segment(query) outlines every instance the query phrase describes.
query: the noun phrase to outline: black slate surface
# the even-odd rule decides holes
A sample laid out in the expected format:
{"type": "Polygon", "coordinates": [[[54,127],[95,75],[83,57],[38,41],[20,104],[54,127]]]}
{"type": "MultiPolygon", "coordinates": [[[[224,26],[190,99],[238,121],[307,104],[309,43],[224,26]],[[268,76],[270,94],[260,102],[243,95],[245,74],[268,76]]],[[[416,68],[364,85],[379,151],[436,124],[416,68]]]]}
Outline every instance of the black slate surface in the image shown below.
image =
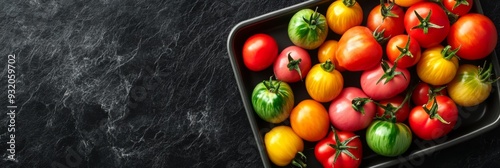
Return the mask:
{"type": "MultiPolygon", "coordinates": [[[[301,2],[300,0],[282,1],[251,0],[219,1],[188,1],[172,0],[168,1],[96,0],[85,1],[67,0],[63,1],[43,0],[18,1],[8,0],[0,2],[0,38],[1,88],[0,147],[1,151],[0,167],[219,167],[263,167],[258,153],[233,75],[226,47],[227,37],[232,27],[240,21],[301,2]],[[15,126],[9,126],[7,93],[8,55],[16,55],[15,71],[16,79],[15,126]],[[8,160],[11,133],[7,129],[15,127],[15,162],[8,160]]],[[[500,167],[500,127],[456,146],[437,152],[410,166],[421,167],[500,167]]],[[[500,1],[481,0],[486,15],[500,28],[500,1]]],[[[500,54],[500,46],[495,49],[500,54]]]]}

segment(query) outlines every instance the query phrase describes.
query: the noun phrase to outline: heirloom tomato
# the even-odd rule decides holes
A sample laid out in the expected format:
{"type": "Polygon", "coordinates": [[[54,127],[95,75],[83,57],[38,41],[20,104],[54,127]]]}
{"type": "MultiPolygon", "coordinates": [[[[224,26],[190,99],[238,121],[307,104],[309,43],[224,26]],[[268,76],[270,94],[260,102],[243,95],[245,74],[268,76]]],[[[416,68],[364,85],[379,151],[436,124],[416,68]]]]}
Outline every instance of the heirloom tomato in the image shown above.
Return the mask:
{"type": "Polygon", "coordinates": [[[430,85],[422,81],[420,81],[415,87],[412,92],[412,101],[415,106],[420,106],[425,104],[428,103],[430,97],[432,97],[438,95],[446,95],[446,91],[445,87],[438,87],[430,85]]]}
{"type": "Polygon", "coordinates": [[[346,31],[341,37],[338,44],[338,48],[336,52],[336,57],[338,62],[341,67],[347,70],[352,71],[359,71],[371,69],[376,67],[380,62],[382,58],[383,53],[383,49],[374,36],[372,31],[368,28],[363,26],[355,26],[346,31]]]}
{"type": "Polygon", "coordinates": [[[488,98],[491,92],[492,88],[492,83],[499,79],[492,80],[491,77],[493,75],[492,68],[492,64],[489,64],[489,68],[485,66],[481,67],[469,64],[460,65],[457,73],[453,80],[447,85],[447,90],[450,97],[456,104],[466,107],[478,105],[484,101],[488,98]]]}
{"type": "Polygon", "coordinates": [[[328,27],[325,16],[322,14],[317,12],[310,9],[302,9],[293,15],[289,23],[288,28],[288,35],[293,44],[309,50],[318,48],[325,40],[327,36],[328,32],[328,27]]]}
{"type": "Polygon", "coordinates": [[[278,45],[275,39],[269,35],[260,33],[250,36],[245,42],[243,48],[243,53],[242,51],[244,65],[251,71],[260,71],[265,69],[272,65],[278,55],[278,45]]]}
{"type": "Polygon", "coordinates": [[[473,3],[474,0],[442,0],[442,2],[445,8],[450,11],[450,12],[459,16],[462,16],[466,14],[471,10],[473,3]]]}
{"type": "Polygon", "coordinates": [[[358,135],[357,135],[352,132],[340,131],[332,130],[328,135],[328,136],[320,141],[315,145],[314,152],[316,159],[320,162],[322,166],[326,168],[343,167],[354,168],[359,167],[362,159],[363,150],[362,147],[362,143],[358,135]]]}
{"type": "Polygon", "coordinates": [[[416,65],[419,60],[420,60],[421,54],[421,50],[420,46],[417,41],[410,36],[401,34],[402,35],[397,35],[392,37],[388,42],[386,48],[386,53],[389,61],[393,63],[397,62],[397,67],[403,68],[407,68],[416,65]]]}
{"type": "Polygon", "coordinates": [[[360,5],[354,0],[338,0],[331,3],[328,8],[326,13],[326,17],[328,25],[331,30],[337,34],[341,35],[345,32],[352,27],[361,25],[363,18],[363,11],[360,5]]]}
{"type": "Polygon", "coordinates": [[[296,46],[289,46],[283,50],[278,56],[275,62],[273,67],[274,73],[277,79],[284,82],[291,83],[297,82],[301,80],[305,77],[309,71],[312,65],[310,56],[308,52],[304,49],[300,47],[296,46]]]}
{"type": "Polygon", "coordinates": [[[310,97],[317,101],[322,103],[330,101],[337,97],[343,89],[344,81],[342,74],[336,70],[334,65],[329,59],[324,63],[319,63],[313,66],[309,72],[306,77],[305,84],[306,89],[310,97]]]}
{"type": "Polygon", "coordinates": [[[374,7],[369,14],[367,18],[367,26],[370,30],[374,31],[379,30],[384,32],[383,37],[388,38],[393,37],[400,34],[403,34],[405,30],[404,25],[404,12],[402,8],[392,2],[393,3],[384,3],[385,0],[381,0],[381,4],[374,7]]]}
{"type": "Polygon", "coordinates": [[[481,14],[474,13],[470,13],[460,17],[451,27],[451,29],[447,39],[448,44],[454,49],[459,48],[461,49],[455,54],[463,59],[472,60],[477,60],[482,59],[488,56],[495,49],[497,42],[498,37],[497,30],[493,22],[487,17],[481,14]]]}
{"type": "Polygon", "coordinates": [[[295,158],[296,155],[302,155],[302,157],[306,157],[302,153],[304,146],[302,139],[288,126],[280,125],[282,126],[277,126],[273,128],[268,132],[264,135],[264,141],[266,149],[268,156],[272,163],[276,164],[278,166],[285,166],[291,163],[301,165],[298,167],[305,167],[305,163],[300,160],[295,158]]]}
{"type": "Polygon", "coordinates": [[[422,106],[417,106],[412,109],[409,116],[409,124],[411,129],[416,136],[424,140],[431,140],[436,139],[442,137],[447,134],[452,130],[456,123],[458,119],[458,109],[455,103],[452,99],[447,96],[441,95],[437,95],[428,103],[422,106]]]}
{"type": "Polygon", "coordinates": [[[328,59],[334,63],[335,67],[338,71],[343,71],[344,69],[338,65],[338,62],[336,58],[335,53],[338,47],[338,41],[334,40],[326,40],[318,49],[318,61],[321,63],[323,63],[327,61],[328,59]]]}
{"type": "Polygon", "coordinates": [[[444,85],[451,81],[454,77],[458,68],[459,64],[457,56],[455,55],[457,50],[451,50],[451,47],[449,46],[444,47],[440,45],[438,45],[431,48],[426,49],[422,54],[421,58],[416,67],[417,74],[422,81],[435,86],[444,85]]]}
{"type": "Polygon", "coordinates": [[[410,112],[410,107],[409,102],[405,101],[405,97],[401,96],[402,95],[398,95],[391,98],[378,101],[380,105],[383,105],[377,108],[377,112],[376,117],[390,119],[394,114],[396,121],[397,122],[403,122],[407,119],[410,112]]]}
{"type": "Polygon", "coordinates": [[[410,129],[406,124],[402,123],[395,122],[383,120],[374,120],[366,130],[366,141],[369,148],[379,155],[391,157],[400,155],[407,151],[412,141],[412,133],[410,129]]]}
{"type": "Polygon", "coordinates": [[[269,81],[264,81],[257,84],[253,90],[251,99],[253,107],[255,111],[261,119],[271,123],[279,123],[283,121],[288,118],[290,113],[294,106],[294,95],[292,90],[290,86],[285,82],[274,80],[270,77],[269,81]]]}
{"type": "Polygon", "coordinates": [[[424,48],[429,48],[440,44],[447,36],[449,32],[450,28],[450,22],[446,13],[437,3],[431,2],[420,2],[413,5],[408,8],[405,14],[404,23],[406,32],[419,43],[420,46],[424,48]]]}
{"type": "Polygon", "coordinates": [[[398,5],[402,7],[410,7],[410,6],[419,2],[425,1],[427,0],[391,0],[389,1],[394,2],[398,5]]]}
{"type": "Polygon", "coordinates": [[[343,131],[350,131],[352,132],[364,129],[370,124],[375,115],[376,110],[376,106],[361,89],[354,87],[348,87],[343,89],[340,95],[332,101],[329,107],[329,111],[330,121],[334,127],[339,129],[343,131]]]}
{"type": "Polygon", "coordinates": [[[363,71],[361,75],[360,82],[361,88],[366,95],[371,98],[375,100],[379,100],[386,99],[393,97],[403,92],[409,86],[410,80],[410,75],[409,71],[405,68],[400,68],[392,64],[382,60],[381,66],[367,70],[363,71]]]}
{"type": "Polygon", "coordinates": [[[290,124],[295,133],[304,140],[312,142],[320,140],[326,136],[329,130],[330,126],[329,118],[328,117],[328,113],[325,107],[320,103],[314,100],[306,99],[297,104],[292,111],[290,115],[290,124]]]}

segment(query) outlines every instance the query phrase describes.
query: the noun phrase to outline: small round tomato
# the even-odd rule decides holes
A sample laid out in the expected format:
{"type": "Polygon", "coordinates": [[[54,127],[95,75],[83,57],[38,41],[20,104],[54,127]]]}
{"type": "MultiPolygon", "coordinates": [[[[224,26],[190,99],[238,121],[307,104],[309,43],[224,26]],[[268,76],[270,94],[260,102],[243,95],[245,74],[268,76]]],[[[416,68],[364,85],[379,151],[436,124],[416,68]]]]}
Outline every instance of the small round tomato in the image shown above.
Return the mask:
{"type": "Polygon", "coordinates": [[[400,68],[395,66],[391,63],[384,61],[383,60],[381,66],[368,70],[362,72],[361,76],[360,81],[361,88],[366,95],[371,98],[375,100],[379,100],[386,99],[393,97],[403,92],[409,85],[411,78],[409,71],[405,68],[400,68]]]}
{"type": "Polygon", "coordinates": [[[324,63],[319,63],[313,66],[309,72],[306,77],[305,84],[306,89],[310,97],[317,101],[322,103],[331,101],[339,95],[343,88],[344,82],[343,76],[340,72],[335,69],[335,67],[331,61],[327,61],[324,63]]]}
{"type": "Polygon", "coordinates": [[[425,104],[428,103],[430,97],[437,95],[446,95],[446,89],[443,88],[445,87],[438,87],[429,85],[429,84],[422,81],[420,81],[415,87],[413,91],[412,92],[412,101],[415,106],[420,106],[425,104]]]}
{"type": "Polygon", "coordinates": [[[403,34],[405,30],[404,25],[404,12],[402,8],[398,6],[393,3],[382,3],[382,4],[375,6],[371,11],[368,16],[367,21],[367,26],[370,30],[375,31],[375,30],[380,31],[384,31],[383,37],[388,38],[393,37],[400,34],[403,34]]]}
{"type": "Polygon", "coordinates": [[[318,61],[321,63],[323,63],[327,61],[328,59],[334,63],[336,69],[341,72],[345,70],[344,69],[338,65],[338,62],[336,58],[335,53],[338,47],[338,41],[334,40],[326,40],[318,49],[318,61]]]}
{"type": "Polygon", "coordinates": [[[328,113],[325,107],[320,103],[314,100],[306,99],[297,104],[292,111],[290,115],[290,124],[295,133],[304,140],[312,142],[320,140],[326,136],[329,130],[330,126],[330,122],[328,117],[328,113]]]}
{"type": "Polygon", "coordinates": [[[354,87],[348,87],[343,89],[340,95],[332,101],[330,105],[329,110],[330,121],[334,127],[339,129],[343,131],[349,131],[354,132],[366,128],[374,118],[376,110],[376,106],[361,89],[354,87]]]}
{"type": "Polygon", "coordinates": [[[336,52],[336,57],[339,65],[347,70],[352,71],[361,71],[371,69],[376,67],[380,62],[382,58],[383,53],[383,49],[377,40],[373,35],[373,32],[369,28],[362,26],[355,26],[346,31],[341,37],[338,44],[338,48],[336,52]]]}
{"type": "Polygon", "coordinates": [[[243,53],[242,51],[244,65],[251,71],[261,71],[267,68],[272,65],[278,55],[278,45],[275,39],[271,36],[263,33],[259,33],[251,36],[245,41],[243,48],[243,53]]]}
{"type": "Polygon", "coordinates": [[[424,48],[429,48],[440,44],[447,36],[449,32],[450,28],[450,22],[446,13],[437,3],[431,2],[421,2],[413,5],[408,8],[405,14],[404,23],[406,32],[419,43],[420,46],[424,48]]]}
{"type": "Polygon", "coordinates": [[[470,64],[462,64],[459,68],[457,73],[455,77],[447,86],[447,90],[452,100],[459,105],[465,107],[474,106],[479,104],[486,100],[489,96],[491,92],[492,88],[492,83],[496,81],[491,79],[491,77],[493,74],[492,67],[491,63],[488,68],[484,66],[482,67],[477,66],[470,64]]]}
{"type": "Polygon", "coordinates": [[[416,67],[417,74],[422,81],[435,86],[444,85],[451,81],[454,77],[457,71],[459,65],[457,56],[455,54],[456,50],[452,51],[450,46],[445,47],[438,45],[431,48],[426,49],[422,54],[421,58],[416,67]]]}
{"type": "Polygon", "coordinates": [[[421,54],[421,50],[420,46],[417,41],[410,36],[401,34],[402,35],[393,36],[388,42],[386,48],[386,53],[389,61],[393,63],[397,62],[397,67],[404,68],[412,67],[412,66],[416,65],[419,60],[420,60],[421,54]]]}
{"type": "Polygon", "coordinates": [[[274,64],[273,68],[276,79],[289,83],[293,83],[302,80],[309,71],[312,65],[310,56],[308,52],[302,48],[297,46],[289,46],[283,50],[277,58],[274,64]]]}
{"type": "Polygon", "coordinates": [[[282,126],[277,126],[273,128],[265,134],[264,138],[264,142],[265,146],[268,156],[272,163],[276,164],[278,166],[284,166],[289,165],[292,161],[296,161],[302,163],[300,160],[294,160],[295,156],[303,151],[304,145],[302,140],[289,126],[285,126],[281,125],[282,126]]]}
{"type": "Polygon", "coordinates": [[[328,34],[328,27],[325,16],[322,14],[317,12],[310,9],[302,9],[293,15],[289,23],[288,28],[288,35],[292,43],[305,49],[309,49],[310,50],[318,48],[325,40],[328,34]]]}
{"type": "Polygon", "coordinates": [[[492,53],[496,46],[498,37],[497,30],[493,22],[487,17],[481,14],[474,13],[470,13],[460,17],[451,27],[447,40],[448,43],[453,49],[460,48],[456,54],[461,58],[469,60],[477,60],[482,59],[486,57],[491,53],[492,53]]]}
{"type": "Polygon", "coordinates": [[[257,84],[253,90],[251,99],[253,108],[259,117],[265,121],[272,123],[279,123],[287,119],[294,106],[294,96],[293,92],[291,88],[287,83],[279,81],[273,80],[270,77],[269,81],[264,81],[257,84]]]}
{"type": "Polygon", "coordinates": [[[362,143],[358,135],[357,135],[352,132],[338,131],[334,130],[329,133],[327,137],[317,143],[314,149],[314,153],[317,160],[321,163],[323,167],[327,168],[342,167],[347,167],[351,168],[359,167],[360,163],[361,163],[363,150],[362,147],[362,143]]]}
{"type": "Polygon", "coordinates": [[[331,3],[328,8],[326,13],[326,17],[328,25],[331,30],[337,34],[341,35],[345,32],[352,27],[361,25],[363,18],[363,11],[360,5],[354,0],[338,0],[331,3]]]}
{"type": "Polygon", "coordinates": [[[391,2],[395,2],[398,6],[405,7],[409,7],[419,2],[426,1],[424,0],[390,0],[391,2]]]}
{"type": "Polygon", "coordinates": [[[471,9],[473,4],[473,0],[443,0],[442,2],[445,8],[450,11],[450,12],[459,16],[462,16],[468,13],[471,9]]]}
{"type": "Polygon", "coordinates": [[[412,133],[410,129],[406,124],[402,123],[394,122],[383,120],[374,120],[366,130],[366,141],[369,148],[379,155],[391,157],[400,155],[407,151],[411,144],[412,140],[412,133]]]}
{"type": "Polygon", "coordinates": [[[393,114],[396,118],[396,122],[403,122],[407,119],[410,112],[410,104],[404,101],[404,97],[400,95],[396,96],[388,99],[381,100],[380,99],[379,104],[385,106],[383,107],[379,106],[377,109],[377,113],[376,116],[379,117],[385,117],[386,119],[390,119],[392,115],[386,113],[393,113],[393,114]],[[398,109],[397,109],[400,105],[401,107],[402,108],[398,109]]]}
{"type": "Polygon", "coordinates": [[[452,130],[456,123],[458,119],[458,109],[455,103],[452,99],[447,96],[442,95],[438,95],[428,103],[423,106],[417,106],[412,109],[409,116],[409,124],[412,131],[420,138],[424,140],[431,140],[436,139],[442,137],[447,134],[452,130]]]}

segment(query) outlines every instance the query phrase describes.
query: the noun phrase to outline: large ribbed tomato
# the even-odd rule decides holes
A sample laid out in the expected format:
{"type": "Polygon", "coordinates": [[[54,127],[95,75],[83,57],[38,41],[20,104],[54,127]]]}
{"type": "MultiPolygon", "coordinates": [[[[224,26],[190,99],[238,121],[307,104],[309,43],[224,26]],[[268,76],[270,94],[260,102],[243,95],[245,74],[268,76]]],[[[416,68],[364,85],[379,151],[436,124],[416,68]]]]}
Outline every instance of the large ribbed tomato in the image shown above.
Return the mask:
{"type": "Polygon", "coordinates": [[[346,31],[341,37],[338,44],[338,48],[336,53],[336,57],[338,62],[340,66],[350,71],[359,71],[371,69],[377,66],[380,62],[383,54],[383,50],[381,46],[377,40],[374,36],[372,31],[368,28],[363,26],[355,26],[346,31]]]}

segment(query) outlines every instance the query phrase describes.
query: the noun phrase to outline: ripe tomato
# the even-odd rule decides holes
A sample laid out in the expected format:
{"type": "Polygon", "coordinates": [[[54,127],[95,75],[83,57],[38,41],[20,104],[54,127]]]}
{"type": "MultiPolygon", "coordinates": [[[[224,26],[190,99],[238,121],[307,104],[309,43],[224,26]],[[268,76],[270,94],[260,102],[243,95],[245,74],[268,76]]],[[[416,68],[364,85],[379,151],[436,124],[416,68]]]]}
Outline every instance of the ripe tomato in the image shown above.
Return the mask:
{"type": "Polygon", "coordinates": [[[356,131],[361,130],[367,127],[375,116],[376,106],[361,89],[354,87],[348,87],[343,89],[340,95],[332,101],[330,105],[329,110],[330,121],[334,127],[339,129],[343,131],[349,131],[353,132],[356,131]]]}
{"type": "Polygon", "coordinates": [[[245,42],[243,48],[243,60],[244,64],[249,70],[254,71],[260,71],[265,69],[272,65],[278,55],[278,45],[275,39],[269,35],[261,33],[250,36],[245,42]]]}
{"type": "Polygon", "coordinates": [[[420,106],[425,104],[428,103],[429,99],[429,97],[432,97],[432,95],[446,95],[446,89],[443,88],[445,87],[440,87],[432,86],[422,81],[420,81],[415,87],[413,91],[412,92],[412,101],[415,106],[420,106]]]}
{"type": "Polygon", "coordinates": [[[388,42],[386,48],[386,53],[389,61],[393,63],[397,61],[397,67],[403,68],[407,68],[416,65],[419,60],[420,60],[421,56],[421,50],[420,46],[416,40],[410,36],[401,34],[402,35],[397,35],[392,37],[388,42]]]}
{"type": "Polygon", "coordinates": [[[439,138],[447,134],[452,130],[456,123],[458,119],[458,109],[454,101],[450,98],[446,96],[442,95],[438,95],[427,104],[423,106],[417,106],[412,109],[409,116],[409,124],[415,135],[420,138],[426,140],[431,140],[439,138]]]}
{"type": "Polygon", "coordinates": [[[288,35],[292,43],[303,48],[308,49],[315,49],[319,47],[325,40],[328,34],[328,28],[325,16],[322,14],[317,12],[310,9],[302,9],[293,15],[289,23],[288,28],[288,35]]]}
{"type": "Polygon", "coordinates": [[[300,47],[296,46],[289,46],[283,50],[277,58],[275,62],[273,67],[274,73],[277,79],[289,83],[293,83],[302,80],[309,71],[312,65],[310,56],[308,52],[304,49],[300,47]]]}
{"type": "Polygon", "coordinates": [[[489,55],[495,49],[497,42],[498,37],[497,30],[493,22],[487,17],[481,14],[474,13],[470,13],[460,17],[452,26],[449,34],[447,40],[448,44],[452,46],[453,49],[460,47],[460,49],[457,53],[457,56],[464,59],[471,60],[475,60],[482,59],[489,55]]]}
{"type": "Polygon", "coordinates": [[[334,130],[329,133],[327,137],[317,143],[314,149],[314,153],[317,160],[321,163],[323,167],[327,168],[342,167],[347,167],[351,168],[359,167],[362,159],[362,155],[363,151],[362,147],[362,143],[358,135],[351,132],[339,131],[334,130]]]}
{"type": "Polygon", "coordinates": [[[389,1],[394,2],[398,5],[402,7],[410,7],[410,6],[419,2],[426,1],[424,0],[391,0],[389,1]]]}
{"type": "Polygon", "coordinates": [[[450,22],[447,15],[440,5],[433,2],[421,2],[413,5],[408,8],[405,15],[404,22],[406,32],[419,43],[420,46],[424,48],[429,48],[439,44],[446,38],[450,29],[450,22]]]}
{"type": "Polygon", "coordinates": [[[355,26],[346,31],[341,37],[338,44],[338,48],[336,52],[336,57],[338,62],[340,66],[350,71],[359,71],[366,70],[374,68],[379,64],[383,54],[383,50],[381,46],[373,36],[372,32],[369,28],[362,26],[355,26]]]}
{"type": "Polygon", "coordinates": [[[400,34],[403,34],[405,30],[404,25],[404,12],[402,8],[398,6],[393,3],[384,3],[383,4],[384,0],[382,0],[380,5],[375,6],[370,12],[367,19],[367,26],[370,30],[374,31],[376,30],[380,31],[384,31],[383,37],[388,38],[393,37],[400,34]]]}
{"type": "Polygon", "coordinates": [[[304,148],[304,144],[302,140],[289,126],[285,126],[281,125],[282,126],[277,126],[273,128],[267,133],[265,134],[264,138],[264,142],[267,153],[271,162],[279,166],[284,166],[289,165],[293,160],[300,163],[304,163],[302,161],[294,159],[297,154],[301,154],[304,148]]]}
{"type": "Polygon", "coordinates": [[[338,0],[331,3],[328,8],[326,14],[326,18],[328,25],[331,30],[337,34],[341,35],[345,32],[352,27],[361,25],[363,18],[363,11],[360,5],[354,0],[338,0]]]}
{"type": "Polygon", "coordinates": [[[331,101],[338,96],[343,88],[344,82],[343,76],[340,72],[336,70],[332,62],[327,60],[325,63],[319,63],[313,66],[309,72],[306,77],[305,84],[306,89],[310,97],[317,101],[322,103],[331,101]]]}
{"type": "Polygon", "coordinates": [[[392,63],[385,62],[387,61],[382,61],[382,65],[378,67],[368,70],[362,72],[360,80],[360,84],[363,91],[367,96],[375,100],[379,100],[386,99],[393,97],[403,92],[408,86],[410,82],[411,77],[409,71],[404,68],[395,67],[392,63]]]}
{"type": "Polygon", "coordinates": [[[426,49],[422,54],[421,58],[416,67],[417,74],[422,81],[435,86],[444,85],[451,81],[454,77],[459,66],[458,59],[455,54],[456,51],[451,51],[449,46],[445,47],[438,45],[431,48],[426,49]]]}
{"type": "Polygon", "coordinates": [[[264,81],[257,84],[253,90],[251,99],[254,110],[262,120],[272,123],[279,123],[283,121],[288,118],[290,113],[294,106],[294,96],[293,92],[291,88],[287,83],[279,81],[273,80],[270,77],[269,81],[264,81]]]}
{"type": "Polygon", "coordinates": [[[320,103],[314,100],[306,99],[297,104],[292,111],[290,115],[290,124],[295,133],[304,140],[312,142],[321,140],[326,136],[329,130],[330,126],[329,118],[328,117],[328,113],[325,107],[320,103]]]}
{"type": "Polygon", "coordinates": [[[410,107],[409,103],[404,101],[404,97],[400,95],[398,95],[391,98],[382,100],[379,101],[379,104],[385,106],[385,110],[384,107],[378,106],[376,116],[379,117],[384,117],[390,120],[391,116],[391,115],[386,113],[394,113],[394,114],[396,118],[396,122],[403,122],[407,119],[410,112],[410,107]],[[396,111],[396,109],[400,106],[402,107],[396,111]]]}
{"type": "Polygon", "coordinates": [[[450,96],[458,105],[466,107],[478,105],[484,101],[488,98],[491,92],[492,88],[492,83],[496,81],[491,79],[491,77],[493,74],[491,63],[488,68],[484,66],[482,67],[477,66],[469,64],[462,64],[459,68],[457,73],[455,77],[447,86],[447,90],[450,96]]]}
{"type": "Polygon", "coordinates": [[[369,148],[379,155],[391,157],[400,155],[407,151],[411,144],[412,140],[412,133],[410,129],[406,124],[395,122],[383,120],[374,120],[366,130],[366,141],[369,148]]]}
{"type": "Polygon", "coordinates": [[[345,70],[344,69],[338,65],[338,62],[336,58],[335,53],[338,47],[338,41],[334,40],[326,40],[318,49],[318,61],[321,63],[323,63],[327,61],[328,59],[334,63],[336,69],[341,72],[345,70]]]}
{"type": "Polygon", "coordinates": [[[445,8],[450,11],[450,12],[459,16],[462,16],[468,13],[471,9],[473,5],[473,1],[475,0],[443,0],[442,2],[445,8]]]}

